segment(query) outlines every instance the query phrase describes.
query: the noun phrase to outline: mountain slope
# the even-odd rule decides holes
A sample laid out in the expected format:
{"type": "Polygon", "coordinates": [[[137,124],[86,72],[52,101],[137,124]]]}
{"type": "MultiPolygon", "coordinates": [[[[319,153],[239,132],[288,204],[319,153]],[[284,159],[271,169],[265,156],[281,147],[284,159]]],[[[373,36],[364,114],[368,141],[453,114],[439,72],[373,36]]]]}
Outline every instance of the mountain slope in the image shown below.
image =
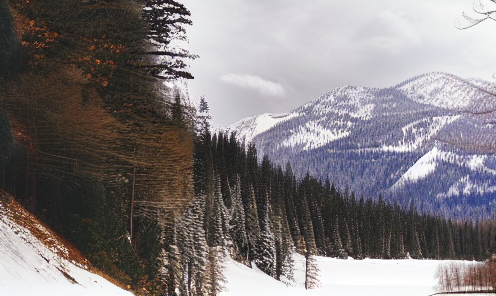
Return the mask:
{"type": "Polygon", "coordinates": [[[131,293],[119,288],[101,276],[92,272],[97,272],[91,265],[80,253],[49,229],[43,226],[36,218],[21,207],[10,196],[0,191],[0,295],[12,296],[17,295],[103,295],[132,295],[131,293]]]}
{"type": "Polygon", "coordinates": [[[489,215],[496,207],[492,201],[496,186],[495,156],[496,148],[496,86],[480,80],[466,80],[447,73],[430,73],[415,77],[393,87],[383,89],[348,86],[338,88],[281,117],[269,114],[248,117],[224,129],[228,132],[234,132],[255,144],[260,155],[267,154],[275,162],[284,165],[289,161],[297,175],[302,176],[307,172],[323,179],[328,178],[342,188],[348,187],[360,196],[376,198],[379,194],[395,200],[406,206],[412,197],[416,200],[416,204],[424,210],[435,212],[441,211],[451,216],[489,215]]]}

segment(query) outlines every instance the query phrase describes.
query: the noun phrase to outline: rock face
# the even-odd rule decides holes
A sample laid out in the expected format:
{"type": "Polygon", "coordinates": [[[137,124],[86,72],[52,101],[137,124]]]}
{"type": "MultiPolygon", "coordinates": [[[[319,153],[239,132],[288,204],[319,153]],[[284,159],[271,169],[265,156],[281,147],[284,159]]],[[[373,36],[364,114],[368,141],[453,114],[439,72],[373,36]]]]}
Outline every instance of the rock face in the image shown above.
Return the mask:
{"type": "Polygon", "coordinates": [[[376,198],[380,195],[406,206],[413,200],[418,208],[424,211],[443,214],[454,217],[473,217],[490,215],[496,208],[496,121],[496,85],[484,81],[463,79],[446,73],[430,73],[415,77],[393,87],[382,89],[348,86],[338,88],[285,115],[262,114],[243,119],[223,130],[235,133],[256,145],[260,155],[267,154],[275,162],[283,166],[289,161],[298,176],[308,173],[323,179],[328,178],[342,189],[347,187],[358,196],[376,198]]]}

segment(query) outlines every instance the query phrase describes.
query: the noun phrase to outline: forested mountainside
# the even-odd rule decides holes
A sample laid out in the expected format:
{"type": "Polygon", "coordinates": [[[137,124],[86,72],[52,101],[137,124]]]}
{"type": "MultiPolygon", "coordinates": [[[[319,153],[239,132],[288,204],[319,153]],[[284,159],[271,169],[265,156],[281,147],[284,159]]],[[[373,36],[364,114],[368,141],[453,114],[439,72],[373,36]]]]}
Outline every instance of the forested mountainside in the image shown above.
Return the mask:
{"type": "Polygon", "coordinates": [[[340,192],[328,180],[323,182],[308,175],[300,180],[296,179],[289,164],[284,169],[274,164],[266,157],[259,161],[253,144],[247,148],[232,135],[219,134],[203,143],[202,153],[211,153],[212,165],[207,164],[208,171],[201,173],[207,177],[194,184],[197,193],[206,194],[205,214],[207,242],[219,245],[218,236],[225,235],[227,241],[242,257],[260,262],[259,256],[269,254],[274,257],[261,260],[265,264],[272,261],[272,265],[260,265],[260,269],[278,278],[284,274],[286,257],[293,245],[298,252],[309,255],[320,255],[344,258],[350,256],[356,258],[404,258],[409,254],[412,258],[459,259],[482,259],[493,253],[496,246],[493,240],[496,230],[494,222],[455,221],[438,216],[419,214],[413,201],[407,211],[397,205],[387,203],[379,196],[376,202],[371,199],[358,198],[351,192],[340,192]],[[224,228],[217,229],[222,224],[224,228]]]}
{"type": "Polygon", "coordinates": [[[224,129],[228,132],[236,132],[239,138],[244,138],[255,145],[260,156],[268,155],[271,160],[283,167],[289,160],[299,180],[307,173],[321,180],[331,179],[342,190],[347,187],[358,196],[376,198],[380,195],[407,208],[412,198],[422,212],[441,213],[449,217],[465,218],[488,217],[496,210],[493,200],[496,190],[495,126],[494,117],[496,110],[496,90],[493,84],[478,80],[466,80],[446,73],[431,73],[415,77],[393,87],[382,89],[349,86],[338,88],[286,115],[261,114],[244,119],[224,129]]]}
{"type": "Polygon", "coordinates": [[[190,109],[183,105],[184,99],[172,90],[164,88],[162,82],[178,77],[192,78],[186,69],[185,59],[194,57],[184,50],[178,50],[168,45],[175,39],[184,37],[184,25],[191,24],[188,9],[174,0],[144,1],[0,0],[0,64],[0,186],[28,210],[72,243],[97,267],[133,289],[145,288],[150,292],[167,293],[164,277],[173,278],[157,261],[168,251],[173,230],[170,225],[192,199],[194,193],[192,173],[193,159],[193,135],[190,109]]]}

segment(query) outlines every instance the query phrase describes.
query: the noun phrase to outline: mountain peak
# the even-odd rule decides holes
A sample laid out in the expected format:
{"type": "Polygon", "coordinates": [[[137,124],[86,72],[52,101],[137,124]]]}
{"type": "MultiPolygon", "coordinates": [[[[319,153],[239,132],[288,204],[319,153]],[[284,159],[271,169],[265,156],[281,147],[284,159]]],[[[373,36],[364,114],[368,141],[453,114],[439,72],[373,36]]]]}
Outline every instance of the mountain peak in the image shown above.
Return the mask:
{"type": "MultiPolygon", "coordinates": [[[[244,119],[224,129],[254,143],[260,156],[267,155],[275,162],[283,166],[289,161],[297,175],[301,177],[308,172],[318,178],[330,180],[343,189],[346,185],[359,196],[394,195],[407,205],[409,199],[413,197],[426,203],[424,209],[437,210],[444,209],[452,215],[464,215],[448,209],[449,204],[463,204],[469,198],[477,196],[478,200],[486,200],[486,195],[496,191],[496,143],[496,127],[494,120],[496,105],[495,85],[478,80],[466,80],[447,73],[433,72],[414,77],[392,87],[380,89],[355,86],[345,86],[337,88],[285,115],[261,114],[244,119]],[[481,164],[475,168],[472,163],[475,159],[481,164]],[[437,198],[441,196],[450,196],[451,200],[437,198]],[[470,190],[462,186],[470,186],[470,190]],[[460,192],[456,196],[452,192],[460,192]]],[[[474,203],[474,210],[484,214],[491,206],[474,203]]]]}

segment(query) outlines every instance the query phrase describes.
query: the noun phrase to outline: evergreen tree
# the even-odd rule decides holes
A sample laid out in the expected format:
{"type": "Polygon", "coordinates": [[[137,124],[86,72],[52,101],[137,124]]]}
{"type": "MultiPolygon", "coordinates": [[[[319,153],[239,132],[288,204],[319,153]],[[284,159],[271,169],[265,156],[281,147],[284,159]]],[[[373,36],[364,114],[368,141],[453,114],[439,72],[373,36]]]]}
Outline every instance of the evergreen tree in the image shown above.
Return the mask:
{"type": "Polygon", "coordinates": [[[320,277],[320,270],[314,257],[311,253],[307,251],[307,255],[305,257],[305,289],[310,289],[319,288],[321,285],[319,277],[320,277]]]}
{"type": "Polygon", "coordinates": [[[203,225],[204,221],[205,195],[196,195],[191,206],[183,215],[178,222],[177,231],[177,241],[178,249],[181,254],[182,268],[184,272],[185,279],[188,295],[202,295],[204,288],[203,280],[208,253],[208,248],[203,225]]]}
{"type": "Polygon", "coordinates": [[[239,175],[237,175],[235,184],[231,190],[231,197],[232,201],[230,219],[230,235],[233,240],[235,248],[235,253],[245,258],[247,254],[248,244],[248,240],[245,219],[245,213],[241,196],[241,180],[239,175]]]}
{"type": "Polygon", "coordinates": [[[250,189],[247,195],[248,203],[247,207],[245,211],[246,219],[246,227],[248,243],[248,258],[250,261],[255,259],[257,255],[256,253],[257,249],[258,242],[261,236],[261,229],[260,229],[258,213],[254,190],[252,186],[250,186],[250,189]]]}
{"type": "Polygon", "coordinates": [[[220,246],[224,248],[231,248],[232,242],[229,236],[229,219],[229,214],[227,208],[225,207],[221,192],[220,191],[220,181],[218,176],[217,179],[217,184],[213,201],[211,219],[212,219],[208,233],[210,238],[209,245],[212,246],[220,246]]]}
{"type": "Polygon", "coordinates": [[[193,77],[187,70],[187,65],[183,59],[194,59],[198,56],[190,54],[185,48],[178,50],[173,46],[174,42],[187,40],[185,33],[185,26],[192,24],[190,11],[182,4],[173,0],[142,0],[144,4],[143,14],[144,18],[148,24],[148,31],[147,35],[150,40],[150,51],[142,52],[142,54],[154,56],[155,60],[150,64],[140,65],[136,66],[145,69],[152,75],[159,78],[171,79],[180,78],[192,79],[193,77]]]}
{"type": "Polygon", "coordinates": [[[330,242],[329,251],[330,256],[337,257],[343,259],[347,258],[348,256],[343,246],[341,238],[339,232],[339,219],[337,215],[336,214],[334,221],[333,228],[332,237],[330,242]]]}
{"type": "Polygon", "coordinates": [[[223,290],[226,280],[223,272],[224,268],[224,253],[221,246],[215,246],[213,247],[209,247],[208,258],[205,272],[205,276],[204,281],[205,285],[206,295],[211,296],[215,296],[219,294],[223,290]]]}
{"type": "Polygon", "coordinates": [[[408,226],[408,251],[411,257],[416,259],[417,258],[422,258],[422,253],[420,243],[419,234],[417,230],[417,219],[418,215],[413,200],[412,200],[410,204],[410,208],[408,212],[407,224],[408,226]]]}
{"type": "Polygon", "coordinates": [[[261,231],[259,240],[257,245],[256,258],[255,263],[260,270],[272,277],[276,278],[276,251],[275,238],[271,228],[270,211],[270,204],[266,196],[265,202],[262,206],[263,210],[262,214],[261,227],[261,231]]]}

